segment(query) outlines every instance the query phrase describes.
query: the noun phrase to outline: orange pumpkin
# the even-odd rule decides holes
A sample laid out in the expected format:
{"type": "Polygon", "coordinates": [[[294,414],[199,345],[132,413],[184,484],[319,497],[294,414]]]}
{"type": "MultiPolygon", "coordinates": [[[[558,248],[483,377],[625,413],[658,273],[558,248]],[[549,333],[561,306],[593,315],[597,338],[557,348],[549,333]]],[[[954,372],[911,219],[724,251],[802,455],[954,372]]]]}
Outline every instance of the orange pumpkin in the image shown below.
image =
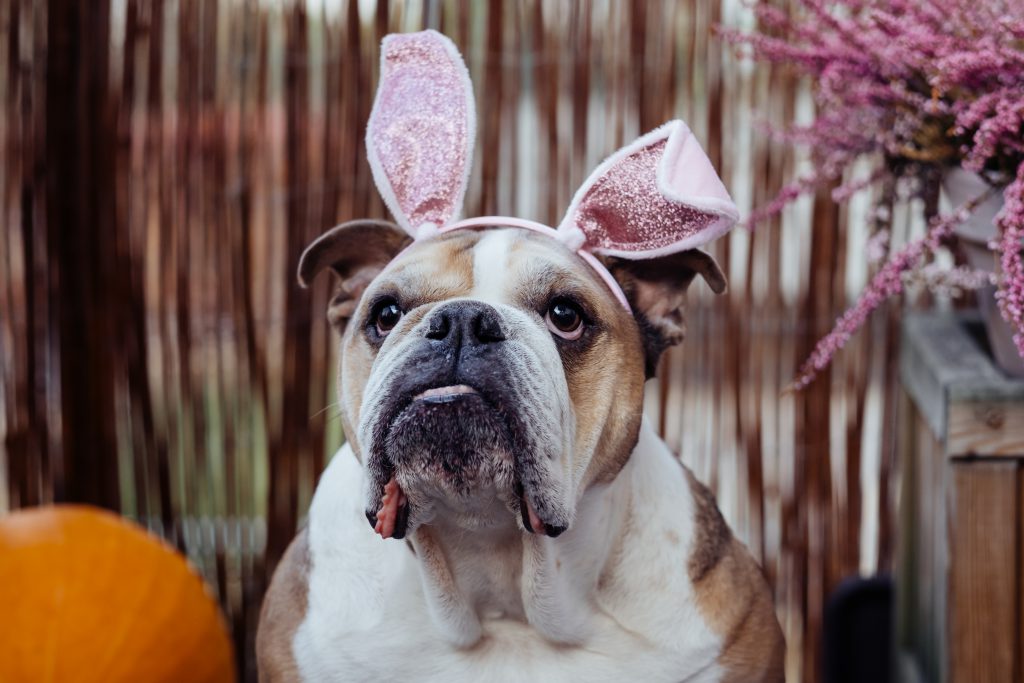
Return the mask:
{"type": "Polygon", "coordinates": [[[222,683],[236,680],[231,646],[220,612],[201,580],[182,556],[147,532],[113,514],[81,505],[26,509],[0,519],[0,682],[45,681],[88,683],[93,681],[222,683]]]}

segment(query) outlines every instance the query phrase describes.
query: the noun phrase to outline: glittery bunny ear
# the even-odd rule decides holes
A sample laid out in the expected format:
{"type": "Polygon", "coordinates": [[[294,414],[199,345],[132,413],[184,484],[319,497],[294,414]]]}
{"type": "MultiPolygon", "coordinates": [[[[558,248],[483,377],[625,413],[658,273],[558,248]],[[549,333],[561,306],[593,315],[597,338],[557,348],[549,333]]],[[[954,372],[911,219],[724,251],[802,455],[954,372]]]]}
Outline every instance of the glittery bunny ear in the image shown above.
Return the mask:
{"type": "Polygon", "coordinates": [[[683,121],[673,120],[645,135],[605,160],[578,190],[558,230],[565,235],[581,231],[582,249],[594,253],[629,259],[648,259],[698,247],[727,232],[738,221],[738,210],[695,137],[683,121]]]}
{"type": "Polygon", "coordinates": [[[475,130],[475,117],[472,88],[466,67],[453,43],[446,37],[432,30],[417,33],[389,35],[383,39],[379,86],[367,128],[366,143],[369,161],[378,190],[398,223],[414,237],[448,223],[460,213],[467,185],[475,130]]]}

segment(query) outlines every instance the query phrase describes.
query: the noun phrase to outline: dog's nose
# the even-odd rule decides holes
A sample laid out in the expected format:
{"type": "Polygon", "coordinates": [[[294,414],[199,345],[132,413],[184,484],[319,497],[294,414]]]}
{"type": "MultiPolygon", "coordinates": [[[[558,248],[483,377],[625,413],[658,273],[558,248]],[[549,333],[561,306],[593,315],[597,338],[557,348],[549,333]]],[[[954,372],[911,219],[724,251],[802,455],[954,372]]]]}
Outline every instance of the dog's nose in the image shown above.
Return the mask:
{"type": "Polygon", "coordinates": [[[427,338],[435,340],[445,340],[454,345],[466,344],[475,346],[505,341],[505,335],[501,327],[499,313],[491,306],[482,302],[460,301],[444,305],[433,312],[428,322],[427,338]]]}

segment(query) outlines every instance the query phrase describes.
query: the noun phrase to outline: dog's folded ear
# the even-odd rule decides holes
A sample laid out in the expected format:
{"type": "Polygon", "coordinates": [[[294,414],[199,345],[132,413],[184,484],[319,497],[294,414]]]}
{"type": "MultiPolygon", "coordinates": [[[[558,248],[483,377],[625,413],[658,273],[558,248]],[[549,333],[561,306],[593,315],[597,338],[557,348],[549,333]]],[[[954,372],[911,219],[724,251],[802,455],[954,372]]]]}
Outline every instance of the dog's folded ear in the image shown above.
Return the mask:
{"type": "Polygon", "coordinates": [[[395,224],[386,221],[365,219],[347,222],[333,228],[311,243],[305,250],[300,258],[298,268],[298,281],[304,287],[308,287],[320,272],[329,267],[339,279],[339,285],[329,304],[327,316],[331,324],[342,332],[347,321],[353,314],[365,288],[397,254],[411,242],[412,238],[395,224]]]}
{"type": "Polygon", "coordinates": [[[614,258],[606,258],[606,265],[626,294],[644,339],[646,372],[648,378],[653,376],[662,353],[669,347],[682,342],[685,332],[684,308],[687,289],[696,276],[700,275],[716,295],[726,291],[726,279],[716,261],[707,253],[697,249],[690,249],[653,259],[637,260],[614,258]]]}

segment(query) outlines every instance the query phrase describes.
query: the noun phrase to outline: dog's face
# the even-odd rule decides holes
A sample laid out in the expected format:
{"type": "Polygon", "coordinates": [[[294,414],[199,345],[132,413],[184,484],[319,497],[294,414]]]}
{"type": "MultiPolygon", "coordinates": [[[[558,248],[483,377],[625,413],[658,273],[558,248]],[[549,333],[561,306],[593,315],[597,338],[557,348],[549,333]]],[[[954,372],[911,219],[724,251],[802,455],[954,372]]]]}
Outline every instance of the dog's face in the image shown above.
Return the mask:
{"type": "Polygon", "coordinates": [[[511,514],[526,531],[556,536],[572,524],[578,499],[590,484],[615,478],[635,445],[641,417],[643,385],[665,347],[682,339],[682,295],[695,273],[701,273],[717,292],[725,283],[715,263],[702,252],[686,252],[648,263],[613,262],[608,265],[630,298],[634,313],[625,310],[591,267],[555,240],[520,229],[462,230],[410,246],[404,233],[388,224],[367,221],[339,226],[309,247],[300,266],[300,280],[307,282],[328,265],[340,277],[340,286],[327,315],[342,333],[339,396],[346,435],[367,471],[366,516],[382,535],[400,538],[441,515],[469,530],[507,524],[511,514]]]}

